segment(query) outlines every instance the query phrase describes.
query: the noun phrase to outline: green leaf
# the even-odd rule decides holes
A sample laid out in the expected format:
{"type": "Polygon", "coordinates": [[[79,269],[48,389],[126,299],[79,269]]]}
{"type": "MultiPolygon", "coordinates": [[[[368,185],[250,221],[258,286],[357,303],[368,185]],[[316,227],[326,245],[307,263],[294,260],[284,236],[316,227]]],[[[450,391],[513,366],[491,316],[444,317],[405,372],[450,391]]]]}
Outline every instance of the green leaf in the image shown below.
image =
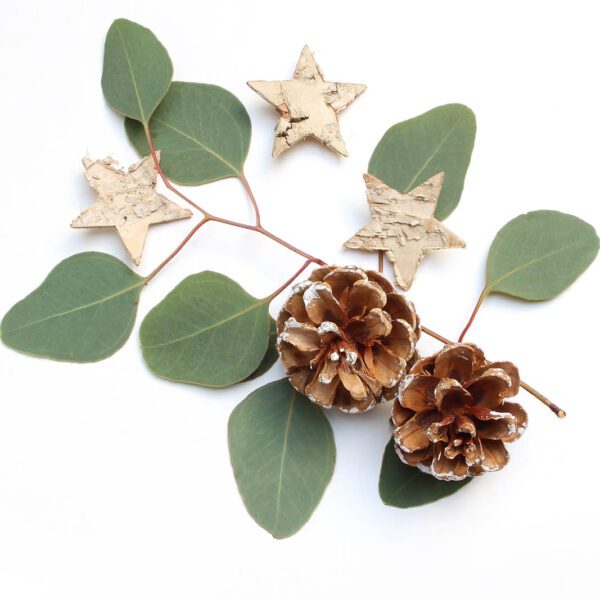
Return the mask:
{"type": "Polygon", "coordinates": [[[178,285],[145,317],[140,330],[141,343],[144,358],[150,369],[159,376],[170,380],[212,387],[223,387],[244,380],[258,368],[266,352],[269,338],[269,326],[268,299],[256,299],[243,290],[237,283],[222,274],[206,271],[187,277],[178,285]]]}
{"type": "Polygon", "coordinates": [[[387,505],[399,508],[409,508],[431,503],[455,493],[461,488],[471,482],[473,478],[468,478],[461,481],[453,482],[441,481],[428,474],[421,472],[418,468],[406,465],[400,459],[395,451],[393,439],[391,439],[385,449],[382,461],[379,484],[379,493],[383,502],[387,505]]]}
{"type": "Polygon", "coordinates": [[[120,113],[143,123],[147,123],[152,114],[167,92],[171,83],[173,72],[172,63],[165,48],[150,30],[134,22],[118,18],[110,27],[106,38],[102,82],[102,89],[109,104],[120,113]]]}
{"type": "Polygon", "coordinates": [[[0,325],[2,339],[5,344],[23,353],[65,361],[80,362],[94,362],[110,356],[122,346],[130,335],[134,323],[140,293],[145,280],[129,269],[124,263],[109,255],[96,252],[87,252],[74,255],[64,260],[55,267],[40,286],[10,309],[0,325]]]}
{"type": "Polygon", "coordinates": [[[573,283],[576,279],[593,261],[598,253],[599,243],[598,237],[593,227],[577,217],[556,211],[542,210],[520,215],[506,224],[496,236],[488,253],[485,296],[490,292],[497,292],[533,301],[553,298],[573,283]]]}
{"type": "Polygon", "coordinates": [[[460,104],[450,104],[435,108],[419,116],[392,126],[385,134],[376,147],[370,160],[368,170],[370,174],[383,180],[386,184],[403,193],[407,193],[434,175],[443,171],[445,175],[444,183],[435,214],[436,218],[443,220],[451,214],[459,202],[475,139],[476,127],[475,114],[467,107],[460,104]]]}
{"type": "MultiPolygon", "coordinates": [[[[198,185],[229,177],[241,177],[250,142],[251,124],[247,111],[238,99],[228,91],[215,85],[194,83],[174,82],[150,122],[150,130],[154,145],[161,153],[160,162],[165,173],[171,180],[184,185],[198,185]]],[[[148,155],[149,149],[143,127],[138,123],[129,119],[126,122],[126,133],[140,155],[148,155]]]]}
{"type": "Polygon", "coordinates": [[[277,339],[277,329],[275,320],[271,318],[270,321],[269,337],[267,350],[258,368],[249,376],[245,379],[248,381],[255,379],[267,373],[279,358],[279,354],[276,347],[277,339]]]}
{"type": "Polygon", "coordinates": [[[332,429],[321,408],[293,389],[286,378],[258,388],[242,401],[234,410],[229,419],[228,431],[230,456],[238,488],[247,509],[254,520],[276,538],[284,538],[293,535],[308,521],[321,499],[334,471],[336,453],[332,429]]]}

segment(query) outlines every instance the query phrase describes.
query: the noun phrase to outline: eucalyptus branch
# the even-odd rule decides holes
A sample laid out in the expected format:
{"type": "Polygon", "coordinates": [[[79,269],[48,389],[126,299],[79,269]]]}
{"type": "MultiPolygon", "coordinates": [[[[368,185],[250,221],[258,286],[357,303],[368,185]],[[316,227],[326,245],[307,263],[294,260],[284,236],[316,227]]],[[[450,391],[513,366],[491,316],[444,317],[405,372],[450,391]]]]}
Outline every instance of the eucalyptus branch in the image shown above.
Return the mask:
{"type": "MultiPolygon", "coordinates": [[[[255,215],[255,224],[253,225],[238,222],[213,215],[194,202],[174,186],[161,168],[157,153],[152,140],[149,128],[146,124],[144,127],[146,137],[153,161],[160,176],[166,187],[205,216],[201,223],[202,224],[212,221],[239,228],[254,231],[270,239],[305,258],[311,263],[315,263],[321,265],[325,265],[325,262],[303,251],[264,228],[261,224],[260,213],[256,199],[246,178],[243,172],[239,177],[250,200],[254,209],[255,215]]],[[[173,253],[150,274],[148,281],[170,261],[174,257],[196,232],[201,227],[200,222],[197,227],[193,229],[173,253]]]]}
{"type": "Polygon", "coordinates": [[[146,284],[150,282],[183,248],[199,229],[208,222],[208,218],[204,218],[194,226],[187,235],[177,247],[146,277],[146,284]]]}
{"type": "Polygon", "coordinates": [[[271,301],[287,288],[313,261],[309,259],[303,264],[299,270],[276,290],[273,293],[266,297],[266,300],[271,301]]]}
{"type": "MultiPolygon", "coordinates": [[[[555,414],[560,418],[566,417],[566,412],[548,399],[548,398],[532,387],[528,384],[521,380],[520,383],[520,387],[535,397],[548,407],[555,414]]],[[[443,336],[424,326],[420,326],[422,331],[431,337],[445,344],[452,344],[453,342],[443,336]]]]}

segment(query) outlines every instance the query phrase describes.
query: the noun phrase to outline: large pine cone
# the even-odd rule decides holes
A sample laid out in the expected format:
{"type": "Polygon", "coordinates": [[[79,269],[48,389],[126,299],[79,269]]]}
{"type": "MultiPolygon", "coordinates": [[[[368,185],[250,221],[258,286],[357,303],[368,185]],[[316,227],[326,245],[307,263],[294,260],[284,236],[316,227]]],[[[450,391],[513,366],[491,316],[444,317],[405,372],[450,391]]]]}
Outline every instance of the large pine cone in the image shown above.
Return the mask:
{"type": "Polygon", "coordinates": [[[394,435],[395,449],[402,461],[442,480],[460,480],[464,478],[502,469],[508,463],[509,455],[504,444],[519,439],[527,424],[527,414],[521,405],[504,400],[517,394],[520,381],[517,368],[510,362],[487,362],[481,350],[472,344],[452,344],[446,346],[436,355],[416,361],[402,384],[399,396],[393,406],[392,421],[395,427],[394,435]]]}
{"type": "Polygon", "coordinates": [[[277,321],[278,348],[292,385],[314,402],[326,408],[335,406],[347,412],[363,412],[384,399],[390,400],[396,397],[399,382],[406,372],[407,362],[413,357],[420,330],[413,304],[402,295],[394,292],[392,284],[379,273],[352,267],[325,266],[314,271],[308,280],[293,287],[291,296],[282,309],[277,321]]]}

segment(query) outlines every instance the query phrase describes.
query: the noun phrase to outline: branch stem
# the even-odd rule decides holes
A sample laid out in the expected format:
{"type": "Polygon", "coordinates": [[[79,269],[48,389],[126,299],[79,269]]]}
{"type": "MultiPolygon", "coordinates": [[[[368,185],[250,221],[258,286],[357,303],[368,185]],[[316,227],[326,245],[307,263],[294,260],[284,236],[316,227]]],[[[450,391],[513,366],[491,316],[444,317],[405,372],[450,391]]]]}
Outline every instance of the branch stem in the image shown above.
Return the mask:
{"type": "Polygon", "coordinates": [[[299,270],[276,290],[273,293],[266,297],[266,300],[270,302],[282,292],[314,261],[309,259],[305,261],[305,263],[301,266],[299,270]]]}
{"type": "Polygon", "coordinates": [[[459,337],[457,342],[461,343],[472,324],[483,302],[489,293],[490,292],[489,288],[485,287],[482,291],[480,295],[472,313],[465,327],[459,337]]]}
{"type": "MultiPolygon", "coordinates": [[[[239,178],[253,206],[255,215],[255,224],[253,225],[238,222],[213,215],[201,207],[176,188],[170,181],[165,174],[160,165],[157,153],[154,146],[149,128],[146,124],[144,127],[147,141],[153,161],[162,180],[166,187],[197,210],[203,214],[204,218],[202,224],[212,221],[256,232],[272,240],[293,252],[305,258],[311,262],[321,265],[325,265],[325,262],[303,251],[264,228],[261,224],[260,213],[256,199],[244,174],[240,174],[239,178]]],[[[183,246],[198,229],[195,229],[188,238],[184,239],[183,246]]],[[[148,280],[157,273],[152,272],[148,280]]],[[[175,254],[181,249],[180,247],[175,254]]]]}
{"type": "Polygon", "coordinates": [[[250,200],[254,210],[255,218],[255,224],[257,227],[261,227],[261,220],[260,211],[256,200],[252,190],[246,177],[243,172],[240,176],[240,180],[250,200]]]}
{"type": "Polygon", "coordinates": [[[175,249],[146,277],[146,285],[170,262],[183,248],[201,227],[207,223],[210,219],[204,218],[197,223],[175,249]]]}
{"type": "MultiPolygon", "coordinates": [[[[525,382],[521,380],[520,383],[520,387],[539,400],[549,408],[555,414],[560,418],[564,418],[566,416],[566,412],[555,404],[553,403],[545,396],[525,382]]],[[[452,344],[452,341],[426,327],[421,326],[421,330],[426,334],[435,339],[445,344],[452,344]]]]}

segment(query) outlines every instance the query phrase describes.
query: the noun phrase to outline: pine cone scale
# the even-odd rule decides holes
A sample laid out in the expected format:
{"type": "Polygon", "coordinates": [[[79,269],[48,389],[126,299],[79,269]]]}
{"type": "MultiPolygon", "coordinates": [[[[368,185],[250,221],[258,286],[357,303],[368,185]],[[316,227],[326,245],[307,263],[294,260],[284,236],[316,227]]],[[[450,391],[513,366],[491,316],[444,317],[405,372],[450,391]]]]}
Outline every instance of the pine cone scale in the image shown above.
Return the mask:
{"type": "Polygon", "coordinates": [[[291,297],[287,300],[277,320],[278,348],[293,386],[312,400],[324,407],[336,406],[348,412],[360,412],[370,408],[379,402],[396,397],[399,383],[405,373],[407,362],[413,357],[418,336],[418,318],[411,303],[395,291],[382,275],[352,267],[323,267],[315,270],[307,281],[294,286],[291,297]]]}
{"type": "Polygon", "coordinates": [[[515,395],[519,388],[518,370],[510,363],[503,362],[487,363],[481,350],[469,344],[455,344],[447,346],[436,355],[417,361],[402,385],[392,413],[396,451],[403,461],[444,480],[457,480],[501,469],[508,463],[509,457],[505,444],[520,438],[527,425],[527,414],[519,404],[504,400],[515,395]]]}

